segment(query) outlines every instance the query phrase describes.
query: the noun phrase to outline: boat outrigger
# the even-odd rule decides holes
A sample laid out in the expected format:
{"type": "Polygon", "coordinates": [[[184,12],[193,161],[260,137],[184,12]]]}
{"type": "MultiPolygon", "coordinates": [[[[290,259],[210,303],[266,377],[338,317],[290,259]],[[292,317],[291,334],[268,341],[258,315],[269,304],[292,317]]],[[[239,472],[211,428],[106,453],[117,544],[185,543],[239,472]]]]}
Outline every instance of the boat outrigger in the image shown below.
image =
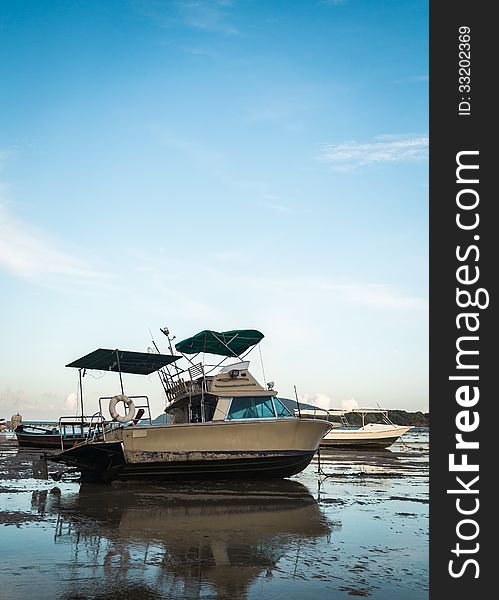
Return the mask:
{"type": "Polygon", "coordinates": [[[265,388],[250,374],[245,356],[264,338],[263,334],[255,330],[237,330],[222,332],[207,330],[177,343],[175,355],[169,333],[165,328],[171,354],[129,352],[118,350],[99,349],[67,365],[80,369],[80,392],[83,399],[81,380],[87,368],[119,372],[121,393],[113,397],[99,398],[99,412],[94,415],[85,441],[50,458],[79,469],[83,481],[196,479],[288,477],[300,472],[309,464],[323,437],[332,426],[328,421],[295,417],[279,399],[271,382],[265,388]],[[144,396],[125,396],[122,373],[148,374],[158,371],[167,399],[166,411],[169,422],[160,425],[152,424],[148,398],[144,396]],[[195,361],[201,352],[221,357],[219,364],[213,365],[195,361]],[[102,403],[110,400],[111,423],[102,415],[102,403]],[[127,416],[119,416],[115,407],[122,402],[127,405],[127,416]],[[182,369],[177,363],[183,357],[189,365],[182,369]],[[140,408],[142,415],[135,415],[136,408],[140,408]],[[237,360],[226,365],[228,359],[237,360]]]}

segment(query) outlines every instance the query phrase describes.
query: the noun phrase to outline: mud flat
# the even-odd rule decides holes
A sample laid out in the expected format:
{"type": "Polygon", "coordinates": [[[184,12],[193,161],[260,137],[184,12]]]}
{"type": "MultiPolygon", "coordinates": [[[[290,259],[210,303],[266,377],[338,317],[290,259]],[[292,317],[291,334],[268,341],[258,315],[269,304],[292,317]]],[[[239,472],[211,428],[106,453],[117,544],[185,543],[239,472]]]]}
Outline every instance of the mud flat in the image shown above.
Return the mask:
{"type": "Polygon", "coordinates": [[[0,439],[0,555],[1,597],[11,600],[36,596],[42,599],[178,599],[183,598],[262,599],[305,599],[365,597],[382,600],[416,600],[428,598],[428,432],[415,432],[403,437],[405,442],[382,452],[324,450],[302,474],[289,479],[266,482],[222,482],[207,484],[80,486],[74,473],[49,463],[49,478],[45,480],[39,452],[20,451],[14,439],[0,439]]]}

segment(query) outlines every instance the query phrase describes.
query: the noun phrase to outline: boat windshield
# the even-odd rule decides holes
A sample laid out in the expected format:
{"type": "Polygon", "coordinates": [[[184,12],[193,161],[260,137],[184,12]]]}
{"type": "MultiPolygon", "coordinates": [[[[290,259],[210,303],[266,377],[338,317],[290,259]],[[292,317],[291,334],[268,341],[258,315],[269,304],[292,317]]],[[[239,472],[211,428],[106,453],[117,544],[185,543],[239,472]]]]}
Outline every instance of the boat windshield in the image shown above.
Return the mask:
{"type": "Polygon", "coordinates": [[[227,417],[228,420],[241,419],[270,418],[276,417],[271,397],[237,397],[232,399],[231,405],[227,417]]]}
{"type": "Polygon", "coordinates": [[[228,420],[243,419],[256,419],[282,417],[290,417],[294,416],[278,398],[266,397],[234,397],[232,401],[227,417],[228,420]]]}
{"type": "Polygon", "coordinates": [[[279,417],[292,417],[293,415],[290,411],[279,398],[275,397],[274,399],[274,403],[278,418],[279,417]]]}

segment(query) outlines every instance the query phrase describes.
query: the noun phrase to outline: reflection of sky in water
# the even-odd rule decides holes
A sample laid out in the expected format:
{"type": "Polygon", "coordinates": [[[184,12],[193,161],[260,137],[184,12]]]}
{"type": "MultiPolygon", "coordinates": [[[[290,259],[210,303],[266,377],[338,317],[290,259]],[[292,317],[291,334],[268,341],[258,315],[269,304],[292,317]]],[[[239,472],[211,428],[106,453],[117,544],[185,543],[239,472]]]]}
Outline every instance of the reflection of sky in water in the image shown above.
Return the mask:
{"type": "Polygon", "coordinates": [[[350,597],[359,595],[386,600],[427,598],[428,539],[427,534],[427,453],[393,452],[389,455],[376,453],[336,456],[334,460],[320,460],[324,472],[333,477],[323,477],[319,487],[315,463],[295,479],[272,484],[218,484],[214,486],[173,486],[132,488],[97,487],[81,493],[76,483],[28,480],[1,481],[0,506],[3,521],[12,523],[1,527],[0,573],[4,581],[3,590],[9,600],[32,596],[35,585],[38,598],[277,598],[350,597]]]}

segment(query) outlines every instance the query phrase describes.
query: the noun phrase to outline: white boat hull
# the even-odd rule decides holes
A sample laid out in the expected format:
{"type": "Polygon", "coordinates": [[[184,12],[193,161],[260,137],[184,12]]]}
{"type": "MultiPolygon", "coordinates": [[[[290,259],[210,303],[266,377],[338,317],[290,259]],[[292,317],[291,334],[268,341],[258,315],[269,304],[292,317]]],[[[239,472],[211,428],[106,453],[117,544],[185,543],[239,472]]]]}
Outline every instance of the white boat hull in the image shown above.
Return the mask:
{"type": "Polygon", "coordinates": [[[345,429],[335,428],[325,435],[320,446],[351,447],[364,447],[387,448],[408,431],[412,428],[408,427],[379,424],[369,424],[357,429],[345,429]]]}

